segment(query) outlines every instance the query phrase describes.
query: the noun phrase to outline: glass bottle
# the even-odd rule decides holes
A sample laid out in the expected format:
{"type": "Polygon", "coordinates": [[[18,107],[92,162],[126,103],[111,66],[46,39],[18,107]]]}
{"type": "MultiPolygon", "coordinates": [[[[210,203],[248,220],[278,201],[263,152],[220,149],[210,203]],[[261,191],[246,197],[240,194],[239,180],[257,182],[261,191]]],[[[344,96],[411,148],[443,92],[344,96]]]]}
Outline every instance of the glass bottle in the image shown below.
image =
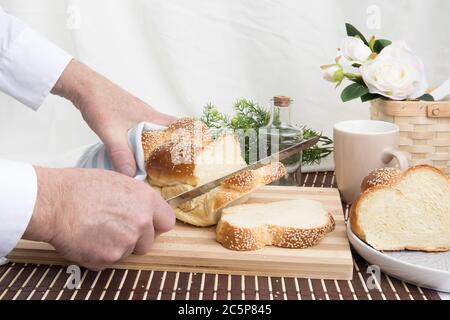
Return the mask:
{"type": "MultiPolygon", "coordinates": [[[[292,110],[291,105],[293,101],[291,98],[284,96],[276,96],[271,101],[272,103],[271,118],[267,126],[262,128],[260,132],[260,147],[264,149],[264,143],[267,151],[267,155],[281,151],[303,140],[303,131],[299,128],[292,124],[291,116],[292,110]]],[[[286,168],[287,172],[286,176],[274,183],[276,185],[301,185],[301,170],[302,154],[300,151],[299,154],[294,155],[282,161],[286,168]]]]}

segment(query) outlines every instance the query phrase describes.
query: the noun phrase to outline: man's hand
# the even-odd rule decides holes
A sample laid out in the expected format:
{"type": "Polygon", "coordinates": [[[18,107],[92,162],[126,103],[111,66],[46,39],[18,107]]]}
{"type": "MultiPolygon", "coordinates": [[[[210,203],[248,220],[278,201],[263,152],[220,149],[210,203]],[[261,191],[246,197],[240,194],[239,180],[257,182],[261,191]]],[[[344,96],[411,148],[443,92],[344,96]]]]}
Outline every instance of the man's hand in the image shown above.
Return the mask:
{"type": "Polygon", "coordinates": [[[155,235],[169,231],[174,226],[175,216],[169,205],[154,191],[146,184],[117,173],[99,170],[71,169],[50,169],[36,168],[38,179],[38,195],[33,215],[23,239],[50,243],[64,258],[94,270],[99,270],[114,264],[132,253],[143,254],[149,252],[154,240],[155,235]]]}
{"type": "Polygon", "coordinates": [[[85,120],[94,132],[98,135],[105,145],[116,171],[131,177],[135,176],[136,170],[136,163],[128,142],[127,131],[141,121],[146,121],[162,125],[167,125],[173,122],[175,118],[156,111],[145,103],[79,62],[72,60],[61,76],[51,92],[68,99],[80,110],[85,120]]]}

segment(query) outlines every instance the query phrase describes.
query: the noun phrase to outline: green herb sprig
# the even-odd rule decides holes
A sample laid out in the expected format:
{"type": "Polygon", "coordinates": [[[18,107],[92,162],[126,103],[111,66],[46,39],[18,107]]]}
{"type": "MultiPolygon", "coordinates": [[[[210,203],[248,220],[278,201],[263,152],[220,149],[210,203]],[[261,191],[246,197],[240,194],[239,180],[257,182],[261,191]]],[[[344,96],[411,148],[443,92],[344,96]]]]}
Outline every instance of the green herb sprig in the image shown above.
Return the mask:
{"type": "Polygon", "coordinates": [[[270,119],[270,112],[266,109],[262,107],[257,103],[243,98],[236,101],[234,105],[234,109],[236,113],[229,123],[229,127],[234,130],[246,130],[250,129],[257,130],[265,126],[269,123],[270,119]]]}
{"type": "MultiPolygon", "coordinates": [[[[224,130],[231,130],[233,131],[242,130],[244,133],[249,130],[253,130],[257,131],[261,128],[268,125],[270,118],[270,114],[269,110],[261,106],[257,103],[249,99],[241,98],[235,102],[233,108],[235,113],[232,117],[220,112],[218,108],[210,102],[204,108],[201,120],[205,123],[207,127],[217,132],[221,132],[224,130]]],[[[317,136],[320,137],[319,143],[315,146],[303,152],[302,164],[307,165],[316,164],[320,164],[322,159],[330,155],[333,151],[333,140],[325,136],[322,133],[302,125],[303,135],[303,139],[310,139],[317,136]]],[[[252,138],[247,137],[245,145],[245,160],[249,163],[249,145],[253,143],[257,143],[257,141],[250,141],[252,138]]]]}
{"type": "Polygon", "coordinates": [[[303,152],[302,163],[306,165],[319,164],[321,163],[321,160],[327,157],[333,153],[334,149],[333,144],[333,140],[319,132],[305,126],[303,126],[303,138],[306,140],[319,136],[320,138],[318,144],[308,149],[303,152]]]}
{"type": "Polygon", "coordinates": [[[229,117],[219,112],[216,106],[215,107],[212,103],[208,103],[204,108],[202,118],[201,116],[201,120],[205,123],[208,128],[215,129],[221,129],[225,128],[229,126],[229,117]]]}

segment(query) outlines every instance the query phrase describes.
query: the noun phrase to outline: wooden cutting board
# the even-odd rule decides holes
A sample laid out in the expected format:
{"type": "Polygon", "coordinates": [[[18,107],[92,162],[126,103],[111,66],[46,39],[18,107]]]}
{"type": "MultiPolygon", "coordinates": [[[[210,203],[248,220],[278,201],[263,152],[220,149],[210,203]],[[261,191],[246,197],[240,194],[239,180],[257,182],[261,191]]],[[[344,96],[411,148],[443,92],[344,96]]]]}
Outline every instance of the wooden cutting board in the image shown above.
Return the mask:
{"type": "MultiPolygon", "coordinates": [[[[348,240],[346,235],[343,211],[339,194],[336,189],[326,188],[305,188],[268,186],[252,194],[249,203],[263,203],[302,198],[317,200],[323,203],[333,215],[336,221],[336,230],[325,237],[319,245],[306,249],[288,249],[273,247],[266,247],[258,251],[244,252],[238,252],[227,250],[215,241],[215,228],[198,228],[178,222],[175,229],[168,233],[159,237],[151,253],[144,256],[132,256],[114,267],[119,268],[164,271],[180,271],[222,274],[234,274],[268,276],[301,277],[306,278],[348,280],[352,279],[353,269],[353,263],[348,240]]],[[[59,257],[52,247],[46,244],[22,241],[9,256],[12,262],[62,265],[71,264],[59,257]]]]}

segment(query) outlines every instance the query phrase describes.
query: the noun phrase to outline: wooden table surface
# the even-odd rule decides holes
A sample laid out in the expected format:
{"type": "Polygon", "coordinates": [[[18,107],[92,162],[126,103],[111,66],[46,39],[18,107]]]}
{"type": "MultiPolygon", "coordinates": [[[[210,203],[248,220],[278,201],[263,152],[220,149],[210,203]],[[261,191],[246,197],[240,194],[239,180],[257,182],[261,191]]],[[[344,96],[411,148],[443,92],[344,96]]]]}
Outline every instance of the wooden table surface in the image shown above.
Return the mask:
{"type": "MultiPolygon", "coordinates": [[[[178,272],[166,272],[142,270],[120,270],[110,269],[98,272],[81,269],[81,284],[78,289],[71,289],[66,285],[70,276],[65,267],[9,263],[0,267],[0,300],[24,299],[37,300],[63,300],[132,299],[140,300],[145,299],[176,299],[187,300],[210,299],[264,299],[268,300],[301,299],[375,300],[379,299],[396,300],[440,300],[437,292],[405,283],[382,273],[380,282],[375,289],[369,290],[366,284],[370,275],[366,272],[368,265],[360,256],[353,252],[354,264],[353,281],[319,280],[285,277],[265,277],[178,272]]],[[[336,187],[333,172],[303,174],[302,185],[312,187],[336,187]]],[[[347,216],[349,207],[343,204],[347,216]]]]}

